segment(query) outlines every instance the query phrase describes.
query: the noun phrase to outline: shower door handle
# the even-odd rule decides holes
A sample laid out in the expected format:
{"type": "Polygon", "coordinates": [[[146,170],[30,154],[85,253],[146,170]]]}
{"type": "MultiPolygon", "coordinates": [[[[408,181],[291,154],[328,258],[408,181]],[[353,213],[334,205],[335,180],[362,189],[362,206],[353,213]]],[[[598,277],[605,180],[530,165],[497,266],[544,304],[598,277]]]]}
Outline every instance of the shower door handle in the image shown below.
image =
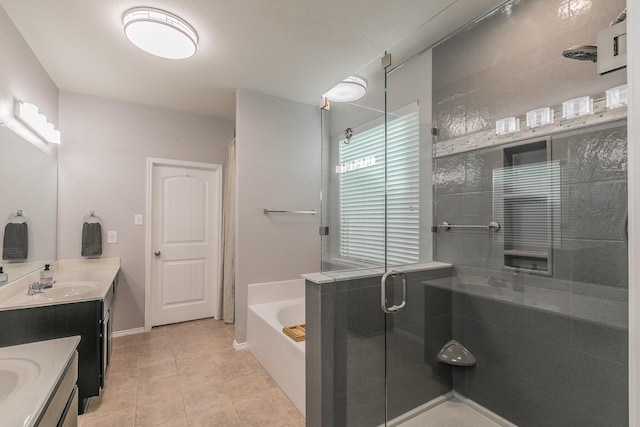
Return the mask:
{"type": "Polygon", "coordinates": [[[394,313],[400,310],[405,307],[406,303],[407,289],[407,281],[406,274],[392,271],[386,273],[382,276],[381,283],[381,307],[384,312],[390,314],[394,313]],[[398,305],[392,305],[391,307],[387,307],[386,288],[386,281],[388,277],[397,277],[400,276],[402,280],[402,302],[398,305]]]}

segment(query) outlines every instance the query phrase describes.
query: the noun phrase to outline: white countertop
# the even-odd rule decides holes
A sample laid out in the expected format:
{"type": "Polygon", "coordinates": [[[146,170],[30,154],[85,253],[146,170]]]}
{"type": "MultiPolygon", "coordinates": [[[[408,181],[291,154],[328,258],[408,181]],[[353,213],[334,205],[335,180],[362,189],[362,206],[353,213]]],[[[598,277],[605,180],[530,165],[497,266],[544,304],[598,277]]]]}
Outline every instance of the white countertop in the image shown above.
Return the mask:
{"type": "Polygon", "coordinates": [[[46,298],[48,289],[44,289],[43,294],[30,297],[25,297],[30,284],[40,280],[40,270],[36,271],[29,275],[1,287],[0,292],[0,310],[14,309],[38,306],[54,305],[64,303],[88,301],[105,298],[120,269],[120,257],[110,258],[67,260],[57,261],[51,265],[55,282],[52,289],[63,285],[72,286],[76,283],[91,283],[93,288],[80,294],[52,300],[46,298]]]}
{"type": "Polygon", "coordinates": [[[80,340],[79,336],[58,339],[0,348],[0,370],[8,370],[3,364],[14,366],[17,371],[21,371],[19,384],[15,392],[8,395],[4,400],[0,400],[0,418],[3,426],[12,427],[16,426],[24,427],[33,426],[44,408],[50,396],[60,379],[80,340]]]}
{"type": "MultiPolygon", "coordinates": [[[[381,276],[386,272],[383,266],[378,268],[355,269],[339,270],[320,273],[315,273],[303,274],[302,277],[316,284],[322,284],[355,279],[365,278],[370,277],[381,276]]],[[[400,273],[406,273],[422,271],[448,268],[452,267],[452,264],[435,261],[411,264],[396,266],[389,266],[387,271],[394,271],[400,273]]]]}

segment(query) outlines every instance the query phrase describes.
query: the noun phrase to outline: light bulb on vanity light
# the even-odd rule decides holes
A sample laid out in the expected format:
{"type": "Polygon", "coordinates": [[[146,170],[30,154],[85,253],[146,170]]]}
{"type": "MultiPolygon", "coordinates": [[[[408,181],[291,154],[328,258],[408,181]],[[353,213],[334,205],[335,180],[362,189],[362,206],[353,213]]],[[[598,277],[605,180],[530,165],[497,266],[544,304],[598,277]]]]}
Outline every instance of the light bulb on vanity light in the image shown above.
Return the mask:
{"type": "Polygon", "coordinates": [[[34,104],[18,101],[16,118],[26,126],[34,133],[44,141],[50,143],[60,144],[61,138],[60,131],[55,129],[54,125],[48,121],[47,117],[44,114],[40,113],[38,107],[34,104]]]}

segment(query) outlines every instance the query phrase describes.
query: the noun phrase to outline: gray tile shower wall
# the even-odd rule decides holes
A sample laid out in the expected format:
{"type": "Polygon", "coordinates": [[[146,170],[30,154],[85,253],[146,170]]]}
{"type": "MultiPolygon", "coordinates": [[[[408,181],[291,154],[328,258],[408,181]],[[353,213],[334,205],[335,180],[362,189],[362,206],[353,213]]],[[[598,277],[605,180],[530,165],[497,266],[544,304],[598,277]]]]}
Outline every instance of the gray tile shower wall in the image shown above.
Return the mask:
{"type": "MultiPolygon", "coordinates": [[[[454,368],[453,386],[456,391],[521,426],[580,426],[586,418],[594,425],[621,426],[627,424],[627,359],[628,341],[626,324],[627,306],[627,255],[624,229],[626,212],[626,121],[551,136],[552,160],[559,160],[562,166],[562,195],[560,235],[553,238],[551,275],[545,276],[503,269],[503,244],[488,231],[438,231],[436,237],[436,260],[454,264],[458,277],[491,278],[506,289],[514,290],[511,299],[524,298],[534,289],[546,290],[569,303],[565,310],[559,300],[547,299],[536,307],[531,302],[522,305],[456,292],[452,296],[452,337],[465,345],[477,357],[478,365],[472,369],[454,368]]],[[[468,172],[469,165],[498,165],[503,156],[501,147],[436,159],[436,220],[464,224],[487,224],[492,214],[490,182],[489,171],[468,172]],[[451,181],[446,180],[453,175],[442,170],[449,167],[459,170],[451,181]],[[483,160],[474,163],[469,160],[473,155],[483,160]]]]}
{"type": "Polygon", "coordinates": [[[625,0],[605,0],[576,2],[564,0],[520,0],[511,2],[476,24],[434,48],[433,53],[433,121],[439,132],[438,140],[443,141],[494,127],[497,119],[513,116],[522,116],[528,111],[536,108],[559,105],[564,101],[580,96],[603,95],[605,90],[626,83],[626,71],[618,71],[601,76],[597,75],[597,65],[591,62],[572,60],[562,57],[563,50],[576,45],[595,44],[598,30],[606,29],[626,5],[625,0]]]}
{"type": "Polygon", "coordinates": [[[455,339],[463,343],[478,360],[478,366],[471,368],[454,368],[454,389],[520,426],[582,426],[583,420],[589,418],[594,425],[607,426],[628,426],[626,385],[628,368],[627,359],[627,334],[626,330],[531,308],[524,308],[508,303],[454,292],[453,335],[455,339]]]}
{"type": "MultiPolygon", "coordinates": [[[[532,274],[505,269],[503,238],[487,231],[461,230],[435,233],[435,260],[452,263],[459,283],[470,277],[493,283],[493,296],[454,291],[452,295],[452,335],[477,356],[477,367],[453,369],[453,389],[520,426],[628,426],[627,361],[628,338],[627,323],[627,248],[625,237],[627,206],[627,155],[626,120],[550,135],[550,159],[561,163],[560,208],[551,214],[556,227],[552,237],[550,274],[532,274]]],[[[573,3],[559,0],[512,1],[491,15],[433,49],[433,118],[441,142],[495,127],[495,120],[511,116],[522,117],[527,111],[545,106],[555,107],[566,100],[579,96],[603,97],[606,89],[627,83],[624,69],[599,77],[594,63],[564,59],[560,52],[574,45],[595,43],[597,31],[606,28],[626,5],[624,0],[573,3]]],[[[504,166],[503,147],[498,146],[437,158],[434,162],[435,223],[485,224],[493,218],[493,170],[504,166]]]]}
{"type": "MultiPolygon", "coordinates": [[[[452,315],[451,292],[425,285],[425,281],[451,276],[451,268],[421,272],[408,273],[408,303],[405,310],[395,315],[385,315],[380,308],[380,276],[319,284],[306,281],[306,296],[307,426],[369,426],[383,424],[385,419],[385,368],[387,373],[386,382],[388,388],[387,417],[393,418],[452,390],[452,377],[450,368],[436,363],[436,356],[441,347],[452,338],[452,315]]],[[[388,287],[399,292],[399,287],[389,283],[388,287]]]]}

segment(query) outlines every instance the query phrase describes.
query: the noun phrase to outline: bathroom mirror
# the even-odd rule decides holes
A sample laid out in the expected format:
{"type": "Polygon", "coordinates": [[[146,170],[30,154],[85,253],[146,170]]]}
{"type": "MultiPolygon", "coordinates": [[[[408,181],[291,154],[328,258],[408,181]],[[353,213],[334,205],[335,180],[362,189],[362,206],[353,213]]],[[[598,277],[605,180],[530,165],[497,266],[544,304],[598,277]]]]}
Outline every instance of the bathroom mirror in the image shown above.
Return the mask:
{"type": "Polygon", "coordinates": [[[2,224],[0,228],[0,254],[2,254],[5,230],[8,220],[16,215],[19,210],[23,213],[23,217],[11,219],[19,223],[27,218],[28,250],[26,260],[6,260],[0,255],[0,265],[8,275],[9,283],[31,272],[56,259],[57,197],[57,160],[5,127],[0,127],[0,220],[2,224]]]}

